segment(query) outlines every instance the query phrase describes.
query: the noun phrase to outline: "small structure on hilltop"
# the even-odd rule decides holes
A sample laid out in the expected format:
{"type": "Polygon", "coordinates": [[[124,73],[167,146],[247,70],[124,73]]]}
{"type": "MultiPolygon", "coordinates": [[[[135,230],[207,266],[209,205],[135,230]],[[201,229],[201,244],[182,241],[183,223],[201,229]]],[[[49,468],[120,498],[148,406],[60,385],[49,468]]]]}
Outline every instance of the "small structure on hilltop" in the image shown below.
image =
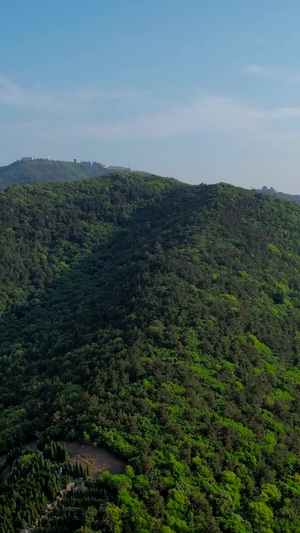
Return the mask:
{"type": "Polygon", "coordinates": [[[119,166],[111,166],[107,167],[107,170],[124,170],[128,171],[131,170],[127,167],[119,166]]]}
{"type": "Polygon", "coordinates": [[[267,186],[263,186],[261,190],[259,191],[258,189],[258,191],[263,193],[264,194],[275,195],[276,193],[275,189],[272,187],[268,188],[267,186]]]}

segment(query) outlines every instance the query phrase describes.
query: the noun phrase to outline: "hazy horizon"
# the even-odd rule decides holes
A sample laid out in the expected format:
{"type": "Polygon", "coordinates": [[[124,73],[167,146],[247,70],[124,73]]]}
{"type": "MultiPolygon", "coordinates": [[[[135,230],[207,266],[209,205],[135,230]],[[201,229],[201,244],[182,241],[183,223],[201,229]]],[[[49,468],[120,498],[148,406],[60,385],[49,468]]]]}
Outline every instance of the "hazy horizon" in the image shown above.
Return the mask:
{"type": "Polygon", "coordinates": [[[128,166],[192,183],[226,182],[248,188],[273,187],[277,190],[300,195],[299,179],[300,159],[299,145],[300,135],[300,68],[298,56],[300,41],[298,29],[300,6],[289,0],[283,5],[277,0],[239,2],[235,0],[222,1],[164,0],[158,4],[148,1],[129,0],[126,4],[120,0],[104,1],[55,0],[50,4],[3,0],[1,42],[3,52],[0,74],[0,166],[7,165],[24,156],[47,157],[56,160],[85,160],[98,161],[104,164],[128,166]]]}

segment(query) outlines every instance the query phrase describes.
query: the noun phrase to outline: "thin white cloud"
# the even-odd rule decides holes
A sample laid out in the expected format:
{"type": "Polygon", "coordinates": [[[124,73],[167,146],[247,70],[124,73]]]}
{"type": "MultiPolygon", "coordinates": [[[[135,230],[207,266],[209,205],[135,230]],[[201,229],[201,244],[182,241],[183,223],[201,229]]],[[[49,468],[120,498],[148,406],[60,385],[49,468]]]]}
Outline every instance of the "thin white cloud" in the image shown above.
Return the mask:
{"type": "Polygon", "coordinates": [[[244,70],[248,74],[267,78],[272,79],[280,80],[293,83],[300,82],[300,74],[295,73],[290,71],[286,69],[274,67],[267,67],[253,64],[246,66],[244,70]]]}
{"type": "Polygon", "coordinates": [[[160,139],[177,137],[181,135],[214,132],[225,134],[234,134],[246,135],[253,140],[264,138],[269,141],[281,141],[299,138],[300,132],[300,107],[281,107],[267,110],[250,107],[233,100],[216,96],[203,96],[189,106],[178,106],[166,113],[140,114],[131,119],[121,121],[85,124],[70,131],[70,135],[93,139],[114,141],[125,139],[160,139]]]}
{"type": "Polygon", "coordinates": [[[13,82],[4,76],[0,76],[0,103],[8,106],[17,107],[39,111],[49,112],[53,114],[58,113],[81,113],[85,114],[90,111],[93,111],[95,107],[100,105],[105,106],[107,103],[117,101],[124,103],[136,102],[141,96],[139,92],[133,89],[125,87],[117,91],[104,90],[96,86],[91,86],[76,88],[71,91],[65,91],[59,94],[54,92],[51,94],[44,92],[41,88],[37,87],[23,88],[13,82]]]}
{"type": "Polygon", "coordinates": [[[245,35],[247,36],[247,38],[259,44],[265,45],[269,42],[264,38],[263,38],[260,36],[255,34],[249,33],[245,35]]]}
{"type": "Polygon", "coordinates": [[[96,86],[78,88],[71,92],[60,95],[44,93],[37,89],[24,89],[4,77],[0,77],[0,103],[10,106],[28,108],[37,112],[32,119],[33,129],[40,129],[42,137],[55,129],[68,135],[101,139],[144,138],[167,138],[198,131],[211,130],[225,131],[229,130],[252,129],[260,118],[261,112],[247,107],[235,101],[216,96],[203,96],[188,105],[175,105],[170,109],[170,103],[157,102],[147,93],[141,94],[136,90],[126,87],[116,91],[105,91],[96,86]],[[111,109],[111,117],[118,117],[114,104],[117,100],[123,105],[121,117],[124,112],[124,103],[126,107],[125,118],[121,120],[104,118],[110,116],[109,109],[111,109]],[[138,109],[148,109],[150,105],[151,112],[139,112],[138,109]],[[51,119],[45,124],[45,111],[51,119]],[[163,108],[169,110],[164,112],[156,111],[163,108]],[[38,123],[44,124],[39,128],[38,123]]]}
{"type": "Polygon", "coordinates": [[[269,112],[270,117],[279,118],[277,119],[285,118],[296,119],[300,119],[300,107],[280,107],[269,112]]]}
{"type": "MultiPolygon", "coordinates": [[[[298,137],[300,130],[300,107],[292,107],[284,106],[267,110],[249,106],[235,99],[231,99],[220,96],[202,95],[188,104],[178,104],[171,107],[169,103],[151,101],[151,95],[140,94],[133,89],[121,87],[117,92],[104,91],[98,87],[85,87],[62,95],[45,93],[37,89],[23,89],[4,77],[0,77],[0,104],[29,108],[35,111],[30,121],[14,121],[10,127],[23,130],[25,124],[32,138],[40,137],[50,139],[65,139],[69,138],[117,141],[135,139],[166,139],[191,134],[214,132],[231,135],[238,134],[252,139],[264,137],[271,139],[298,137]],[[115,103],[118,99],[122,102],[127,102],[126,112],[119,113],[115,111],[116,107],[115,103]],[[150,111],[138,112],[138,109],[150,109],[150,111]],[[139,106],[136,105],[135,99],[139,99],[139,106]],[[45,109],[48,113],[46,121],[45,117],[45,109]],[[157,109],[165,109],[158,113],[157,109]]],[[[264,74],[263,66],[253,65],[247,69],[253,74],[264,74]]]]}
{"type": "Polygon", "coordinates": [[[0,76],[0,103],[13,106],[28,107],[36,109],[53,108],[53,106],[58,104],[53,97],[45,94],[40,94],[37,90],[35,91],[31,89],[27,90],[20,87],[9,80],[6,77],[0,76]]]}
{"type": "Polygon", "coordinates": [[[101,139],[140,138],[168,138],[190,133],[205,131],[216,131],[249,130],[255,129],[263,115],[261,111],[249,108],[235,101],[220,97],[215,97],[203,96],[191,105],[175,107],[166,113],[140,114],[131,119],[120,121],[83,125],[76,130],[78,135],[101,139]]]}
{"type": "Polygon", "coordinates": [[[264,67],[260,65],[249,65],[245,67],[245,69],[246,73],[255,75],[260,76],[264,76],[270,78],[286,78],[288,74],[285,70],[279,68],[269,67],[264,67]]]}
{"type": "Polygon", "coordinates": [[[131,88],[124,87],[117,91],[112,91],[104,90],[100,88],[96,87],[84,87],[74,91],[73,96],[77,99],[81,101],[90,102],[95,102],[100,101],[107,102],[119,100],[126,101],[134,101],[135,99],[140,97],[140,92],[131,88]]]}
{"type": "Polygon", "coordinates": [[[51,139],[56,138],[64,139],[78,138],[94,140],[114,141],[140,139],[150,140],[174,138],[184,135],[214,132],[226,135],[242,135],[252,140],[282,141],[300,137],[300,107],[283,107],[267,110],[254,108],[223,97],[213,96],[202,96],[196,101],[187,106],[180,105],[164,113],[152,113],[138,114],[131,118],[123,120],[100,121],[80,119],[71,122],[61,121],[53,121],[45,127],[44,121],[33,121],[22,124],[22,130],[25,124],[33,136],[51,139]]]}

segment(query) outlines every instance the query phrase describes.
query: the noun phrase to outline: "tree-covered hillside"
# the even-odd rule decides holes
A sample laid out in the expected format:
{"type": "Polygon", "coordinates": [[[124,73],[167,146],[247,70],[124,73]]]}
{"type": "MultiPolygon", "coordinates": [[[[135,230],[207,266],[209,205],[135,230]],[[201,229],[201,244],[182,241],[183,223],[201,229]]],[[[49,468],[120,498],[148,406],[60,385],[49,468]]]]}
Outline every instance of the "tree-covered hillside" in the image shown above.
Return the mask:
{"type": "MultiPolygon", "coordinates": [[[[93,519],[69,531],[181,533],[186,532],[282,533],[300,531],[300,360],[300,209],[298,205],[224,184],[191,186],[163,178],[118,174],[79,182],[14,187],[1,193],[1,253],[0,257],[2,317],[0,322],[1,348],[0,364],[1,418],[1,451],[34,438],[86,438],[115,452],[128,462],[125,476],[104,476],[100,483],[107,493],[106,505],[93,505],[93,519]]],[[[44,531],[57,531],[58,523],[51,520],[44,531]]]]}
{"type": "Polygon", "coordinates": [[[45,183],[51,181],[71,181],[107,174],[109,171],[99,163],[82,162],[78,163],[59,161],[44,159],[37,159],[30,161],[17,161],[7,166],[0,167],[0,190],[12,185],[28,183],[28,184],[41,183],[45,183]]]}

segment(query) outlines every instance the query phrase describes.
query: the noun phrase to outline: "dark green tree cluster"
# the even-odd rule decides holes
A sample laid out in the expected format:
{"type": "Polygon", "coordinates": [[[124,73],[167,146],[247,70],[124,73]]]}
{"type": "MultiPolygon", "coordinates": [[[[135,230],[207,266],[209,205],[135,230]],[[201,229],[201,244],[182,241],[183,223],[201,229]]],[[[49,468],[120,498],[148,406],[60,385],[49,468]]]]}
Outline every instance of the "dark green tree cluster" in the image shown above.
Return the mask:
{"type": "MultiPolygon", "coordinates": [[[[75,183],[10,188],[1,197],[3,254],[1,290],[5,301],[0,327],[1,448],[5,452],[38,434],[40,438],[85,438],[122,456],[128,464],[125,475],[103,475],[101,481],[105,496],[80,502],[76,494],[69,510],[70,530],[112,532],[191,533],[290,533],[300,530],[299,508],[300,496],[300,209],[298,205],[269,196],[221,184],[213,186],[191,186],[155,177],[124,175],[75,183]],[[85,522],[82,514],[91,506],[93,520],[85,522]]],[[[59,522],[47,517],[41,527],[58,528],[59,522]]]]}
{"type": "Polygon", "coordinates": [[[91,483],[84,489],[76,487],[65,493],[64,498],[59,500],[48,515],[43,517],[40,521],[36,529],[36,533],[69,533],[98,531],[104,514],[104,510],[107,503],[107,498],[106,493],[102,486],[97,482],[91,483]]]}
{"type": "Polygon", "coordinates": [[[62,479],[63,484],[66,485],[70,478],[76,480],[79,478],[89,479],[90,475],[89,468],[87,465],[85,468],[81,464],[76,461],[71,463],[68,456],[67,448],[65,443],[51,441],[50,437],[46,437],[45,439],[38,442],[38,448],[42,453],[44,458],[49,460],[55,464],[61,465],[60,472],[64,477],[62,479]]]}
{"type": "Polygon", "coordinates": [[[45,459],[43,455],[33,451],[25,450],[21,455],[14,460],[9,474],[2,480],[0,488],[0,531],[3,533],[14,533],[27,526],[35,522],[39,514],[45,511],[48,501],[53,501],[57,493],[62,489],[63,483],[62,476],[60,475],[58,466],[53,464],[49,459],[45,459]]]}
{"type": "MultiPolygon", "coordinates": [[[[28,526],[37,525],[37,530],[46,531],[45,525],[54,524],[54,531],[57,531],[57,525],[61,522],[62,527],[66,525],[71,517],[74,525],[78,526],[77,507],[86,507],[90,504],[99,504],[106,494],[101,484],[89,481],[90,476],[88,467],[84,468],[77,462],[70,464],[65,443],[51,441],[48,436],[44,441],[39,441],[37,450],[31,449],[14,448],[8,453],[3,469],[2,479],[0,485],[0,533],[16,532],[28,526]],[[85,489],[76,487],[77,482],[85,480],[85,489]],[[69,481],[71,481],[70,487],[76,485],[69,493],[69,481]]],[[[83,515],[79,513],[81,519],[83,515]]]]}

